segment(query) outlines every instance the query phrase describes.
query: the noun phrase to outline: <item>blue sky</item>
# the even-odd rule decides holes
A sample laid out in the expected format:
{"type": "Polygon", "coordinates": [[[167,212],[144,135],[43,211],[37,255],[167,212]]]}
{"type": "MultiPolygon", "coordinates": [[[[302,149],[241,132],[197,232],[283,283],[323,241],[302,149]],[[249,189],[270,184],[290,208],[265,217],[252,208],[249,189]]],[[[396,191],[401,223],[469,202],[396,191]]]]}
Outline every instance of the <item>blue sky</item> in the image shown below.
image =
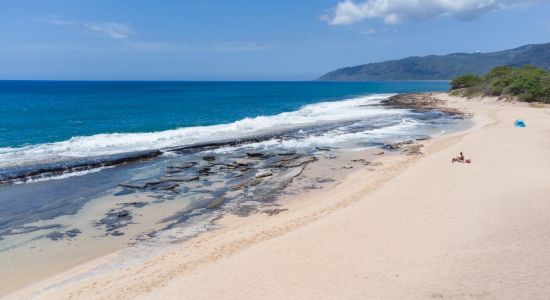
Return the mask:
{"type": "Polygon", "coordinates": [[[171,1],[47,1],[21,1],[0,1],[0,79],[139,80],[310,80],[336,68],[415,55],[442,54],[457,52],[491,51],[517,47],[525,44],[550,42],[550,1],[483,0],[391,0],[227,1],[193,0],[171,1]]]}

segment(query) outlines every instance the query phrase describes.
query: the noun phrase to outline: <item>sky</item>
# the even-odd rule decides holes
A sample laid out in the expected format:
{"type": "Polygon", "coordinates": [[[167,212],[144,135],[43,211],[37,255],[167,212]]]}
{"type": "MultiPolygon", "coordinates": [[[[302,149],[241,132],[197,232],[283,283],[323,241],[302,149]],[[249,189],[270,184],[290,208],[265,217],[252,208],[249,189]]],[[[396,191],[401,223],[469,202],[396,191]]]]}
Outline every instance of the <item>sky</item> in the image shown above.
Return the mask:
{"type": "Polygon", "coordinates": [[[512,48],[527,44],[550,42],[550,0],[302,0],[259,1],[255,0],[160,0],[156,1],[136,0],[102,1],[0,0],[0,79],[7,80],[311,80],[337,68],[406,57],[459,52],[487,52],[512,48]]]}

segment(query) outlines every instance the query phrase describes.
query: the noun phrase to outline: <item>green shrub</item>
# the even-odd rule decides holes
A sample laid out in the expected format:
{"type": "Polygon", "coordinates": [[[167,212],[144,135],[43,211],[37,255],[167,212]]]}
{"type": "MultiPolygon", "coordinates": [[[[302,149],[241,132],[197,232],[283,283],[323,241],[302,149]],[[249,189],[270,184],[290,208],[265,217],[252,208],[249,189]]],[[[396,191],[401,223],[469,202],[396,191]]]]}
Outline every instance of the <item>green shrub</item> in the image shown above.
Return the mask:
{"type": "Polygon", "coordinates": [[[472,74],[466,74],[468,75],[463,75],[456,78],[451,82],[451,90],[454,90],[462,88],[468,88],[476,86],[482,82],[482,78],[480,76],[472,74]]]}
{"type": "Polygon", "coordinates": [[[482,77],[474,75],[466,75],[458,77],[451,82],[451,90],[465,88],[463,94],[469,96],[476,95],[509,96],[513,96],[520,100],[529,102],[536,101],[550,103],[550,73],[542,69],[533,66],[513,67],[502,66],[494,68],[482,77]]]}

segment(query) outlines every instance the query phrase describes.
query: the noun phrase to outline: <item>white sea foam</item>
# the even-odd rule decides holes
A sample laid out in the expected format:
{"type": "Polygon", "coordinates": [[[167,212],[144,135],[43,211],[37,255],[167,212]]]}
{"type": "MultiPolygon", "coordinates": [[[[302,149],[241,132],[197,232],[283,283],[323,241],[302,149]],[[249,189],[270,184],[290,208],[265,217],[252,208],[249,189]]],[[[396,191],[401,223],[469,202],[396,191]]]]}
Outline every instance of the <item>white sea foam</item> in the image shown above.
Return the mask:
{"type": "MultiPolygon", "coordinates": [[[[279,140],[269,140],[248,145],[243,145],[237,148],[267,149],[280,147],[285,148],[305,148],[319,146],[329,146],[337,147],[355,142],[384,143],[402,139],[405,137],[409,137],[414,134],[413,130],[418,128],[424,124],[412,119],[403,119],[398,123],[393,125],[380,128],[356,132],[343,132],[339,129],[330,130],[318,135],[312,135],[299,139],[293,139],[281,141],[279,140]]],[[[234,151],[235,147],[225,147],[214,150],[215,153],[221,153],[234,151]]]]}
{"type": "Polygon", "coordinates": [[[17,148],[0,148],[0,168],[13,166],[42,161],[58,160],[65,157],[70,158],[87,157],[154,149],[160,149],[204,142],[215,141],[266,132],[276,132],[285,128],[293,127],[306,126],[328,122],[362,119],[376,116],[405,114],[407,110],[388,109],[369,105],[376,104],[391,95],[388,94],[379,94],[338,101],[317,103],[304,106],[298,110],[270,116],[260,116],[252,118],[246,118],[232,123],[209,126],[188,127],[157,132],[100,134],[91,136],[78,136],[65,141],[52,143],[33,145],[17,148]]]}
{"type": "Polygon", "coordinates": [[[51,176],[47,175],[23,181],[15,181],[14,184],[17,184],[28,183],[45,181],[54,180],[60,180],[76,176],[83,176],[89,174],[95,173],[105,169],[111,168],[113,167],[98,167],[100,168],[96,168],[87,170],[72,172],[68,172],[58,175],[51,176]]]}

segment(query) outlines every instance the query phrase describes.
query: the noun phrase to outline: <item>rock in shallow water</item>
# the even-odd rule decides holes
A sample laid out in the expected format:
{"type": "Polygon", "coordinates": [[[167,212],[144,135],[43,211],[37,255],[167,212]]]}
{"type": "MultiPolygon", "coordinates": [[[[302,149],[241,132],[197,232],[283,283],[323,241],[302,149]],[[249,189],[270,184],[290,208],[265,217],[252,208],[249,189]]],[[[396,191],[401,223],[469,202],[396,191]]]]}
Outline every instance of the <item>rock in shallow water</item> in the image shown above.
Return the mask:
{"type": "Polygon", "coordinates": [[[145,189],[147,187],[147,183],[145,182],[135,182],[133,183],[120,183],[119,186],[127,188],[141,189],[145,189]]]}
{"type": "Polygon", "coordinates": [[[78,229],[74,228],[65,232],[55,231],[50,233],[46,235],[46,237],[54,241],[60,240],[66,238],[73,238],[82,232],[78,229]]]}
{"type": "Polygon", "coordinates": [[[151,190],[170,190],[175,188],[179,186],[179,184],[174,183],[166,181],[161,181],[157,184],[151,185],[150,184],[149,187],[151,190]]]}
{"type": "Polygon", "coordinates": [[[62,232],[56,231],[51,233],[50,233],[46,235],[46,237],[52,240],[56,241],[61,239],[65,236],[62,232]]]}
{"type": "Polygon", "coordinates": [[[329,151],[333,149],[332,147],[324,146],[316,146],[315,148],[320,151],[329,151]]]}
{"type": "Polygon", "coordinates": [[[126,188],[114,194],[114,196],[121,196],[135,193],[135,190],[134,189],[130,189],[126,188]]]}
{"type": "Polygon", "coordinates": [[[261,152],[248,152],[245,154],[249,157],[254,157],[256,158],[265,156],[265,154],[261,152]]]}
{"type": "Polygon", "coordinates": [[[66,231],[65,235],[69,237],[73,238],[71,237],[76,237],[77,235],[81,233],[82,232],[78,229],[72,229],[68,231],[66,231]]]}
{"type": "Polygon", "coordinates": [[[207,155],[201,158],[204,160],[207,161],[212,161],[216,160],[216,157],[213,155],[207,155]]]}
{"type": "Polygon", "coordinates": [[[255,176],[257,178],[259,178],[271,176],[273,175],[273,173],[272,171],[268,169],[263,169],[265,170],[258,170],[255,176]]]}
{"type": "Polygon", "coordinates": [[[161,180],[167,182],[185,182],[194,181],[199,179],[199,176],[194,175],[191,175],[187,176],[170,176],[162,177],[161,180]]]}
{"type": "Polygon", "coordinates": [[[186,162],[188,163],[177,164],[172,166],[172,168],[181,169],[187,169],[192,167],[197,164],[194,162],[186,162]]]}

